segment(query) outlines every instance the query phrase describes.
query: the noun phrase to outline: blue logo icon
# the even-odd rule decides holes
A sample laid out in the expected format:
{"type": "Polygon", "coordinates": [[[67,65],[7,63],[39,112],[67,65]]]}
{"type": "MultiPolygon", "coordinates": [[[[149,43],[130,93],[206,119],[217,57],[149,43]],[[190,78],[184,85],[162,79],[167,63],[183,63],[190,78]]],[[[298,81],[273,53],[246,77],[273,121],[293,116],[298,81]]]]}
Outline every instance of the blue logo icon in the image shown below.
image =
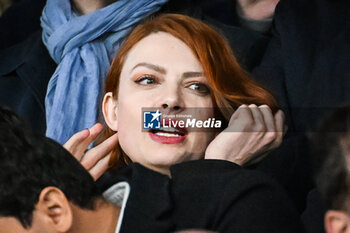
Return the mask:
{"type": "Polygon", "coordinates": [[[157,111],[144,111],[143,114],[143,128],[146,129],[159,129],[161,125],[160,123],[161,121],[161,114],[158,109],[157,111]]]}

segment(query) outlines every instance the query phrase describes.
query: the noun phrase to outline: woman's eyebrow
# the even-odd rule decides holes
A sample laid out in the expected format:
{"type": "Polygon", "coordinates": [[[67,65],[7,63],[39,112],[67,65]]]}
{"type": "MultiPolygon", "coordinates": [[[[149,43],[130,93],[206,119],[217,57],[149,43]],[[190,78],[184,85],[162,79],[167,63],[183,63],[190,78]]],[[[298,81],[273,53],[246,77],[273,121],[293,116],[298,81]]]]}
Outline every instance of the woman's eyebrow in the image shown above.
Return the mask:
{"type": "MultiPolygon", "coordinates": [[[[151,64],[152,63],[141,62],[134,66],[131,70],[132,71],[138,67],[142,66],[153,70],[157,72],[162,74],[166,74],[167,73],[165,68],[161,67],[157,65],[151,64]]],[[[204,76],[203,75],[203,72],[199,72],[193,71],[191,72],[186,72],[182,74],[182,78],[200,77],[204,76]]]]}
{"type": "Polygon", "coordinates": [[[203,76],[203,72],[186,72],[182,74],[182,78],[199,77],[202,77],[203,76]]]}
{"type": "Polygon", "coordinates": [[[165,68],[152,64],[143,62],[141,63],[139,63],[133,67],[131,71],[137,68],[138,67],[143,66],[147,68],[151,69],[157,72],[162,74],[166,74],[166,72],[165,68]]]}

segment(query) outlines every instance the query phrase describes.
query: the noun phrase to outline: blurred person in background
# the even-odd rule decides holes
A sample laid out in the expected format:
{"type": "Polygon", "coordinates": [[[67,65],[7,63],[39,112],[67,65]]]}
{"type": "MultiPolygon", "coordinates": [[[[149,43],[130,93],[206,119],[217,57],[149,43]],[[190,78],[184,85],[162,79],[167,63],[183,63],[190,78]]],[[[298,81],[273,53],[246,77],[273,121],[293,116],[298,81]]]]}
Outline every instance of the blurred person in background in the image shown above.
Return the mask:
{"type": "Polygon", "coordinates": [[[310,134],[313,146],[313,157],[314,173],[317,190],[319,193],[324,210],[324,227],[328,233],[343,233],[350,232],[350,211],[349,207],[350,195],[350,179],[349,175],[350,171],[349,163],[350,157],[350,105],[347,105],[334,109],[326,115],[318,125],[315,131],[310,134]]]}

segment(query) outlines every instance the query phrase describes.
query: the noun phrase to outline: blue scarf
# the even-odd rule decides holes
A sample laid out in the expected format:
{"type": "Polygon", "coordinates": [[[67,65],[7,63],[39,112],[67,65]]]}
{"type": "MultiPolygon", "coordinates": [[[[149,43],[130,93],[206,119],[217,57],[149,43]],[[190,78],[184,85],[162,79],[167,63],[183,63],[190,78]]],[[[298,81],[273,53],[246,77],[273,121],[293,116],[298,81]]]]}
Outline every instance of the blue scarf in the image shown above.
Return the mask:
{"type": "Polygon", "coordinates": [[[43,30],[43,41],[52,57],[58,65],[56,70],[49,82],[45,101],[47,126],[46,135],[62,144],[66,142],[74,133],[90,127],[97,122],[99,104],[105,78],[109,68],[111,60],[123,41],[134,27],[143,19],[160,9],[167,0],[120,0],[106,7],[85,15],[78,16],[73,10],[69,0],[48,0],[42,14],[41,23],[43,30]]]}

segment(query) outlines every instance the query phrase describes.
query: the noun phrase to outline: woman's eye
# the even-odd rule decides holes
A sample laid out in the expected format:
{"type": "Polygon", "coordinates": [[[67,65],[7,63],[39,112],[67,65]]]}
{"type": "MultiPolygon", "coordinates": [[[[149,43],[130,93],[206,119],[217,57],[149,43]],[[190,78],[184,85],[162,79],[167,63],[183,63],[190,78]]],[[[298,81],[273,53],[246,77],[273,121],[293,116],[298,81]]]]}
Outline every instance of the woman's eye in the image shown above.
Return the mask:
{"type": "Polygon", "coordinates": [[[156,83],[156,79],[154,77],[150,76],[144,76],[135,81],[137,83],[141,85],[151,85],[156,83]]]}
{"type": "Polygon", "coordinates": [[[188,86],[189,88],[198,92],[202,94],[208,94],[210,91],[208,87],[204,84],[200,83],[194,83],[188,86]]]}

